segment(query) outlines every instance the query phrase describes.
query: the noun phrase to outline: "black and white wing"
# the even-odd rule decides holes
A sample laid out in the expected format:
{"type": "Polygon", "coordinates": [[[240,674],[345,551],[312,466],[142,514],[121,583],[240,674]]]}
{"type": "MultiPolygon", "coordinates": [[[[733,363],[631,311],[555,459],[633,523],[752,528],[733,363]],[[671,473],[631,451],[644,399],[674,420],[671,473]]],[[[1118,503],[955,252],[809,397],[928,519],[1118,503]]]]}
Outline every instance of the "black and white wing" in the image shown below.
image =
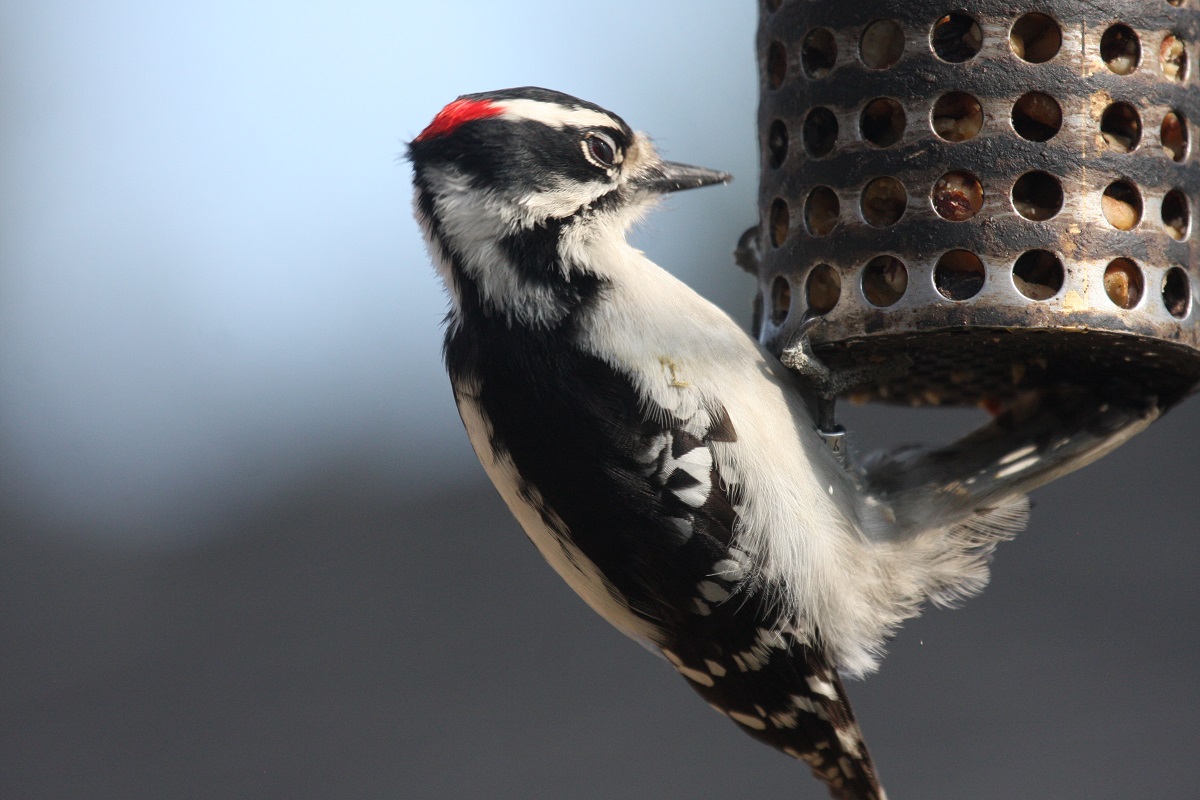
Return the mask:
{"type": "Polygon", "coordinates": [[[736,441],[736,429],[723,409],[718,409],[706,431],[694,431],[675,420],[652,437],[640,460],[647,464],[647,480],[660,492],[671,519],[684,537],[678,554],[684,601],[675,600],[663,613],[661,652],[706,701],[752,736],[808,764],[816,776],[827,784],[832,796],[844,800],[865,800],[884,796],[841,681],[811,633],[802,633],[784,620],[768,598],[774,595],[751,574],[747,556],[736,547],[737,487],[724,481],[713,460],[712,443],[736,441]]]}
{"type": "Polygon", "coordinates": [[[839,679],[811,632],[801,636],[766,599],[773,594],[753,572],[747,555],[738,549],[738,488],[722,478],[713,450],[737,439],[736,424],[721,407],[700,409],[685,420],[641,396],[630,379],[605,361],[564,343],[561,337],[513,330],[502,336],[475,335],[448,338],[447,359],[463,419],[483,463],[508,505],[545,557],[586,602],[620,629],[656,647],[709,703],[755,737],[807,763],[841,800],[872,800],[883,797],[839,679]],[[489,353],[490,345],[504,341],[504,354],[489,353]]]}

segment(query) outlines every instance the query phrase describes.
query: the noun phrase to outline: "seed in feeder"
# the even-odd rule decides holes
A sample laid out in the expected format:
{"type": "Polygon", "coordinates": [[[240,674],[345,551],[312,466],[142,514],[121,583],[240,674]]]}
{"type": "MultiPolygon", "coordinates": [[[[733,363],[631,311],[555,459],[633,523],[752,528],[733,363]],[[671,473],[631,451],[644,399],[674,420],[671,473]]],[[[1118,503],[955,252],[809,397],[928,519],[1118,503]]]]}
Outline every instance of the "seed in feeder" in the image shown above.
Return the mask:
{"type": "Polygon", "coordinates": [[[1063,206],[1064,194],[1058,179],[1046,172],[1036,170],[1024,174],[1015,183],[1011,193],[1013,206],[1022,217],[1034,221],[1045,221],[1057,215],[1063,206]]]}
{"type": "Polygon", "coordinates": [[[1164,196],[1161,206],[1161,218],[1165,229],[1169,236],[1177,240],[1183,240],[1187,235],[1189,219],[1189,208],[1186,195],[1178,189],[1172,189],[1164,196]]]}
{"type": "Polygon", "coordinates": [[[1135,149],[1140,142],[1142,126],[1139,114],[1132,105],[1122,102],[1116,102],[1108,106],[1103,113],[1100,122],[1100,130],[1108,149],[1121,153],[1127,153],[1135,149]]]}
{"type": "Polygon", "coordinates": [[[1120,230],[1130,230],[1137,224],[1138,216],[1133,206],[1130,202],[1113,197],[1105,194],[1102,200],[1102,207],[1105,218],[1116,228],[1120,230]]]}
{"type": "Polygon", "coordinates": [[[1160,63],[1163,74],[1170,80],[1181,81],[1186,77],[1187,63],[1187,53],[1183,42],[1176,36],[1172,34],[1164,38],[1160,47],[1160,63]]]}
{"type": "Polygon", "coordinates": [[[1160,133],[1161,142],[1164,148],[1175,162],[1182,162],[1186,155],[1188,138],[1187,133],[1187,128],[1182,115],[1174,111],[1170,111],[1164,116],[1160,133]]]}
{"type": "Polygon", "coordinates": [[[771,234],[771,242],[773,246],[778,247],[782,245],[788,237],[790,226],[790,213],[786,201],[781,198],[776,198],[771,204],[769,218],[769,227],[771,234]]]}
{"type": "Polygon", "coordinates": [[[1105,131],[1102,136],[1109,149],[1119,153],[1126,153],[1133,149],[1129,139],[1105,131]]]}
{"type": "Polygon", "coordinates": [[[903,185],[900,181],[889,176],[883,176],[871,180],[864,188],[860,203],[860,207],[864,220],[873,227],[887,227],[897,222],[903,215],[907,205],[907,194],[903,185]]]}
{"type": "Polygon", "coordinates": [[[1036,301],[1046,300],[1056,295],[1063,286],[1064,278],[1063,265],[1056,255],[1044,249],[1035,249],[1023,253],[1015,262],[1013,268],[1013,283],[1024,296],[1036,301]]]}
{"type": "Polygon", "coordinates": [[[1062,111],[1058,103],[1049,95],[1039,92],[1029,92],[1017,100],[1012,110],[1012,122],[1014,129],[1021,137],[1031,141],[1041,142],[1049,140],[1060,130],[1062,123],[1062,111]]]}
{"type": "Polygon", "coordinates": [[[932,124],[936,134],[943,139],[952,142],[960,142],[974,138],[979,132],[983,123],[983,114],[979,101],[970,94],[963,92],[950,92],[937,100],[933,108],[932,124]]]}
{"type": "Polygon", "coordinates": [[[827,264],[818,264],[809,274],[806,285],[806,292],[809,309],[813,312],[819,314],[825,314],[834,308],[840,298],[840,277],[836,270],[827,264]]]}
{"type": "Polygon", "coordinates": [[[875,307],[887,307],[893,305],[904,295],[908,285],[908,272],[903,262],[893,256],[881,255],[871,260],[865,267],[862,275],[861,284],[864,296],[875,307]]]}
{"type": "Polygon", "coordinates": [[[966,172],[956,171],[947,173],[936,181],[933,191],[933,204],[938,214],[949,221],[961,221],[971,218],[983,207],[983,191],[982,186],[976,177],[966,172]]]}
{"type": "Polygon", "coordinates": [[[773,280],[771,296],[771,321],[776,325],[781,325],[786,319],[790,310],[791,298],[791,288],[787,279],[782,276],[778,276],[773,280]]]}
{"type": "Polygon", "coordinates": [[[835,146],[839,128],[837,118],[831,110],[822,106],[818,106],[809,111],[803,124],[802,133],[802,138],[805,149],[813,156],[819,158],[827,155],[833,150],[835,146]]]}
{"type": "Polygon", "coordinates": [[[1124,75],[1131,73],[1136,68],[1138,61],[1138,54],[1135,52],[1123,54],[1106,63],[1110,70],[1117,74],[1124,75]]]}
{"type": "Polygon", "coordinates": [[[823,236],[829,234],[837,224],[840,211],[840,203],[836,193],[828,186],[818,186],[813,189],[808,196],[805,203],[805,224],[811,234],[815,236],[823,236]]]}
{"type": "Polygon", "coordinates": [[[1164,278],[1162,293],[1164,303],[1168,311],[1173,317],[1181,318],[1187,315],[1190,302],[1190,288],[1188,276],[1182,268],[1176,266],[1169,269],[1164,278]]]}
{"type": "Polygon", "coordinates": [[[806,75],[813,78],[826,77],[836,64],[837,49],[836,41],[832,33],[825,28],[815,28],[807,33],[801,45],[801,64],[806,75]]]}
{"type": "Polygon", "coordinates": [[[1142,201],[1140,195],[1135,187],[1127,181],[1116,181],[1108,186],[1105,190],[1101,202],[1103,215],[1114,228],[1124,231],[1132,230],[1140,220],[1142,212],[1142,201]]]}
{"type": "Polygon", "coordinates": [[[872,101],[865,106],[860,116],[860,130],[864,139],[880,147],[888,147],[901,140],[906,124],[906,116],[903,108],[899,102],[892,98],[882,97],[872,101]]]}
{"type": "Polygon", "coordinates": [[[1127,258],[1117,258],[1108,265],[1105,272],[1103,281],[1105,290],[1110,299],[1119,307],[1123,309],[1130,309],[1135,307],[1141,299],[1143,288],[1143,280],[1141,272],[1137,265],[1131,260],[1127,258]]]}
{"type": "Polygon", "coordinates": [[[900,25],[892,20],[882,19],[871,23],[864,32],[860,41],[860,56],[867,67],[873,69],[885,69],[895,64],[901,57],[904,47],[904,33],[900,25]]]}
{"type": "Polygon", "coordinates": [[[935,266],[934,273],[934,282],[938,292],[948,299],[956,301],[967,300],[980,292],[986,280],[986,272],[983,264],[977,255],[968,250],[950,250],[941,256],[935,266]]]}
{"type": "Polygon", "coordinates": [[[1010,47],[1018,57],[1030,63],[1040,64],[1050,60],[1060,51],[1062,40],[1061,31],[1054,19],[1044,14],[1034,12],[1027,14],[1018,19],[1010,31],[1010,47]]]}
{"type": "Polygon", "coordinates": [[[1100,48],[1101,57],[1112,72],[1119,75],[1126,75],[1132,73],[1138,65],[1141,53],[1139,40],[1135,32],[1127,26],[1122,24],[1112,26],[1106,30],[1101,39],[1100,48]]]}
{"type": "Polygon", "coordinates": [[[983,34],[980,25],[969,15],[958,11],[944,16],[935,23],[931,36],[931,43],[939,58],[951,63],[959,63],[969,60],[977,54],[982,46],[983,34]]]}
{"type": "Polygon", "coordinates": [[[1014,284],[1019,291],[1025,296],[1033,300],[1038,301],[1044,300],[1053,297],[1056,292],[1048,286],[1041,284],[1028,282],[1019,276],[1014,274],[1013,278],[1014,284]]]}

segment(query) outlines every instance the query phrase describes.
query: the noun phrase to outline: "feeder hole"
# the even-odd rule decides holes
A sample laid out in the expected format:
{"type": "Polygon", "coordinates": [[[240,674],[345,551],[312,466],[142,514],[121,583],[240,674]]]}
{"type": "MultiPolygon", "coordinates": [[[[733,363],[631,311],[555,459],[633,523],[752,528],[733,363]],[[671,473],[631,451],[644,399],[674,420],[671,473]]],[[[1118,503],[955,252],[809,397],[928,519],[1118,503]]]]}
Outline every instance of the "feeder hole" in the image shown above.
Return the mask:
{"type": "Polygon", "coordinates": [[[1140,143],[1142,128],[1140,116],[1133,106],[1124,102],[1114,102],[1105,109],[1101,117],[1100,124],[1101,135],[1107,149],[1119,153],[1127,153],[1133,151],[1140,143]]]}
{"type": "Polygon", "coordinates": [[[977,21],[967,14],[960,12],[953,12],[938,19],[931,33],[931,44],[938,57],[950,63],[961,63],[974,57],[981,50],[983,38],[982,30],[977,21]]]}
{"type": "Polygon", "coordinates": [[[769,126],[767,143],[768,159],[771,168],[779,168],[786,159],[788,148],[788,133],[786,125],[782,120],[776,119],[769,126]]]}
{"type": "Polygon", "coordinates": [[[777,198],[771,203],[769,214],[769,224],[771,235],[771,242],[774,247],[779,247],[785,242],[788,236],[790,227],[790,213],[786,201],[781,198],[777,198]]]}
{"type": "Polygon", "coordinates": [[[864,296],[870,304],[876,307],[888,307],[893,305],[903,297],[908,285],[908,272],[902,261],[891,255],[880,255],[868,262],[862,273],[861,286],[864,296]]]}
{"type": "Polygon", "coordinates": [[[906,125],[906,115],[900,103],[894,99],[885,97],[873,100],[864,107],[860,117],[860,131],[865,140],[881,148],[889,147],[901,139],[906,125]]]}
{"type": "Polygon", "coordinates": [[[933,187],[932,200],[936,212],[943,218],[949,221],[963,221],[972,217],[982,209],[984,195],[983,188],[977,177],[965,171],[953,171],[947,173],[937,180],[933,187]]]}
{"type": "Polygon", "coordinates": [[[962,249],[949,251],[940,257],[934,269],[934,284],[940,294],[951,301],[964,301],[978,294],[985,284],[986,274],[982,261],[972,252],[962,249]]]}
{"type": "Polygon", "coordinates": [[[837,271],[827,264],[822,263],[813,268],[806,281],[806,297],[809,310],[817,314],[826,314],[835,307],[840,298],[840,277],[837,271]]]}
{"type": "Polygon", "coordinates": [[[1189,205],[1186,195],[1180,189],[1172,189],[1164,196],[1161,206],[1161,220],[1167,234],[1176,240],[1184,240],[1188,234],[1190,218],[1189,205]]]}
{"type": "Polygon", "coordinates": [[[1130,259],[1121,257],[1111,261],[1106,268],[1103,281],[1106,293],[1112,302],[1119,307],[1127,310],[1136,307],[1141,299],[1144,287],[1144,282],[1141,270],[1135,262],[1130,259]]]}
{"type": "Polygon", "coordinates": [[[770,42],[768,47],[766,67],[769,89],[777,89],[781,87],[786,76],[787,68],[787,57],[784,45],[776,40],[770,42]]]}
{"type": "Polygon", "coordinates": [[[1019,18],[1011,28],[1009,39],[1011,49],[1018,57],[1029,63],[1040,64],[1049,61],[1059,52],[1062,42],[1061,30],[1057,22],[1048,15],[1034,12],[1026,14],[1019,18]]]}
{"type": "Polygon", "coordinates": [[[1191,298],[1190,283],[1186,272],[1181,268],[1176,266],[1169,269],[1164,276],[1162,291],[1163,302],[1167,310],[1173,317],[1182,318],[1188,314],[1191,298]]]}
{"type": "Polygon", "coordinates": [[[806,75],[811,78],[823,78],[831,72],[836,62],[837,46],[834,36],[827,28],[814,28],[806,34],[801,46],[801,64],[806,75]]]}
{"type": "Polygon", "coordinates": [[[1062,288],[1064,281],[1064,269],[1061,260],[1052,252],[1040,249],[1024,252],[1013,265],[1013,283],[1022,295],[1036,301],[1046,300],[1056,295],[1062,288]]]}
{"type": "Polygon", "coordinates": [[[825,107],[816,107],[809,112],[805,119],[802,133],[804,145],[809,154],[818,158],[829,154],[834,148],[838,133],[838,122],[832,111],[825,107]]]}
{"type": "Polygon", "coordinates": [[[981,129],[984,119],[980,102],[970,94],[956,91],[943,95],[935,102],[932,112],[932,123],[935,133],[942,139],[952,142],[960,142],[969,140],[975,137],[981,129]]]}
{"type": "Polygon", "coordinates": [[[1043,171],[1031,171],[1021,176],[1015,183],[1012,190],[1012,201],[1014,209],[1024,218],[1033,221],[1046,221],[1057,215],[1063,206],[1064,198],[1062,186],[1057,178],[1043,171]]]}
{"type": "Polygon", "coordinates": [[[1108,69],[1117,75],[1127,75],[1133,72],[1139,65],[1141,56],[1140,42],[1135,32],[1129,27],[1123,24],[1115,24],[1108,28],[1101,37],[1100,46],[1100,54],[1108,69]]]}
{"type": "Polygon", "coordinates": [[[1014,130],[1024,139],[1037,142],[1044,142],[1054,137],[1062,127],[1062,109],[1054,98],[1041,92],[1029,92],[1018,99],[1014,105],[1011,117],[1014,130]]]}
{"type": "Polygon", "coordinates": [[[904,32],[900,25],[892,20],[883,19],[872,22],[863,32],[859,45],[860,58],[869,69],[886,69],[898,62],[902,55],[905,43],[904,32]]]}
{"type": "Polygon", "coordinates": [[[785,321],[790,310],[791,298],[791,288],[787,279],[782,276],[777,276],[772,283],[771,290],[771,320],[774,325],[780,325],[785,321]]]}
{"type": "Polygon", "coordinates": [[[1183,82],[1187,78],[1188,65],[1187,52],[1183,41],[1177,35],[1169,34],[1163,40],[1160,46],[1160,67],[1164,75],[1170,80],[1178,82],[1183,82]]]}
{"type": "Polygon", "coordinates": [[[1139,191],[1133,184],[1125,180],[1119,180],[1110,184],[1104,191],[1102,198],[1102,211],[1105,218],[1114,228],[1124,231],[1132,230],[1140,221],[1143,210],[1143,202],[1139,191]]]}
{"type": "Polygon", "coordinates": [[[840,212],[840,203],[837,195],[829,186],[817,186],[809,194],[805,202],[805,223],[808,230],[813,236],[824,236],[830,233],[836,227],[840,212]]]}
{"type": "Polygon", "coordinates": [[[1164,148],[1175,162],[1182,162],[1186,157],[1188,146],[1188,130],[1185,117],[1178,111],[1169,111],[1164,117],[1160,130],[1160,139],[1164,148]]]}
{"type": "Polygon", "coordinates": [[[864,220],[873,227],[882,228],[895,224],[903,215],[907,206],[907,193],[901,181],[889,176],[883,176],[871,180],[864,188],[861,198],[860,207],[864,220]]]}

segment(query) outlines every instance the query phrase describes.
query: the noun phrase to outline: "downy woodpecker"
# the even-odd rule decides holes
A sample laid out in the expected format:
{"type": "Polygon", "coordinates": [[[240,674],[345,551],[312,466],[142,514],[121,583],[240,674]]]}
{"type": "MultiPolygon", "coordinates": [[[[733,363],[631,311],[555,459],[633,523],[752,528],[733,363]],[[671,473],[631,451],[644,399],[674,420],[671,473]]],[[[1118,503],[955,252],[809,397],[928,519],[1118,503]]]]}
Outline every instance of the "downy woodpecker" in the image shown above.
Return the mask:
{"type": "Polygon", "coordinates": [[[551,566],[599,615],[665,657],[703,698],[753,736],[806,763],[836,798],[860,800],[884,797],[839,675],[860,676],[874,668],[888,634],[927,600],[944,604],[981,590],[993,546],[1024,527],[1029,489],[1097,457],[1147,424],[1154,411],[1100,408],[1075,430],[1051,405],[1026,414],[1022,428],[991,431],[933,453],[907,451],[849,471],[831,454],[813,424],[814,383],[786,369],[724,313],[628,245],[625,233],[664,193],[725,182],[727,174],[662,160],[648,138],[609,111],[567,95],[537,87],[464,95],[445,107],[410,145],[417,217],[434,264],[450,295],[444,354],[460,416],[484,468],[517,520],[551,566]]]}

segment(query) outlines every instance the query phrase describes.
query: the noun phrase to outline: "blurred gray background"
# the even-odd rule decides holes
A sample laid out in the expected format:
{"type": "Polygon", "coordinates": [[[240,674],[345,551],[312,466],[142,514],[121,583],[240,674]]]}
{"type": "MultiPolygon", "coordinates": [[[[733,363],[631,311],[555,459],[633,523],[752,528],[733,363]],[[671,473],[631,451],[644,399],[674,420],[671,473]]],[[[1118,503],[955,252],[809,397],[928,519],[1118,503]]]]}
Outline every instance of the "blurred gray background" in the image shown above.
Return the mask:
{"type": "MultiPolygon", "coordinates": [[[[735,172],[734,185],[678,196],[635,235],[640,247],[745,322],[754,283],[731,265],[732,242],[756,216],[754,5],[720,2],[490,3],[0,2],[0,798],[570,798],[824,797],[805,768],[753,742],[699,701],[669,667],[600,622],[544,565],[486,484],[463,435],[440,364],[440,319],[446,307],[410,216],[405,144],[456,94],[531,83],[560,89],[608,106],[654,136],[669,157],[735,172]]],[[[892,798],[1200,797],[1200,633],[1198,629],[1200,402],[1192,400],[1108,459],[1039,492],[1032,528],[999,551],[990,590],[958,611],[932,611],[903,629],[880,673],[849,689],[892,798]]],[[[952,435],[974,417],[860,408],[848,416],[863,447],[952,435]]]]}

